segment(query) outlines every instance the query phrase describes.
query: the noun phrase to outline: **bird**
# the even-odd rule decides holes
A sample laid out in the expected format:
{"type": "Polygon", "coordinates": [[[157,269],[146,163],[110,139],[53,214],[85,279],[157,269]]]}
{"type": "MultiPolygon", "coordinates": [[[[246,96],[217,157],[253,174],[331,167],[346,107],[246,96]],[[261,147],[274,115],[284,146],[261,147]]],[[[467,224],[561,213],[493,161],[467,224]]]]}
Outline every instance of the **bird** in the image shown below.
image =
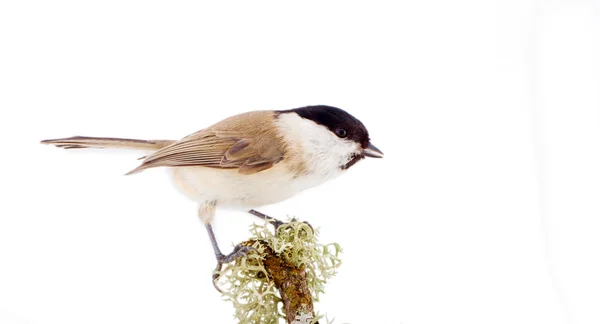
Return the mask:
{"type": "Polygon", "coordinates": [[[368,130],[361,121],[342,109],[324,105],[315,105],[285,110],[262,110],[246,112],[229,117],[179,140],[146,140],[104,137],[91,137],[77,136],[65,138],[42,140],[41,144],[50,144],[67,149],[94,148],[116,148],[149,151],[139,166],[126,174],[130,175],[152,168],[163,167],[168,169],[176,188],[187,197],[198,204],[198,214],[208,233],[217,262],[217,270],[224,263],[231,262],[248,253],[251,247],[236,245],[231,253],[225,255],[219,247],[211,224],[217,208],[228,208],[246,211],[255,216],[281,224],[279,220],[258,212],[256,208],[285,200],[304,190],[317,186],[341,175],[365,157],[382,158],[384,153],[371,143],[368,130]]]}

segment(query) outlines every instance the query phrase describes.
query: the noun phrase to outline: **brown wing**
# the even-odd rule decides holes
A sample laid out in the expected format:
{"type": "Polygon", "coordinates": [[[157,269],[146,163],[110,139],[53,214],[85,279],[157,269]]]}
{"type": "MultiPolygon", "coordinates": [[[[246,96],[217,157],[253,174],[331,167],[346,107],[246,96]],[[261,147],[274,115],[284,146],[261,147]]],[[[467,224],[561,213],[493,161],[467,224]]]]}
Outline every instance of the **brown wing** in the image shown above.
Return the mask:
{"type": "Polygon", "coordinates": [[[146,157],[140,166],[127,174],[133,174],[149,168],[164,166],[169,167],[196,166],[231,169],[238,169],[239,173],[250,174],[262,171],[271,167],[283,157],[282,142],[274,122],[273,112],[267,111],[256,111],[230,117],[208,128],[195,133],[159,150],[153,154],[146,157]]]}

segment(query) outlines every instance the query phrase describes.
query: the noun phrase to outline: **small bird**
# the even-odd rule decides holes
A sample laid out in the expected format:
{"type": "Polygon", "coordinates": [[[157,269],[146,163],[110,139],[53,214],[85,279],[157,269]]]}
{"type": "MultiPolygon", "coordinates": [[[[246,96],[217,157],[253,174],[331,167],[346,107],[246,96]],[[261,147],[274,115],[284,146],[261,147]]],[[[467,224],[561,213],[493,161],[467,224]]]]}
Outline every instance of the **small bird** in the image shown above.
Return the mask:
{"type": "Polygon", "coordinates": [[[42,144],[52,144],[66,149],[83,148],[119,148],[152,151],[138,167],[126,174],[134,174],[150,168],[167,167],[178,190],[199,204],[198,213],[208,232],[217,261],[217,270],[223,263],[230,262],[248,253],[249,247],[237,245],[230,254],[224,255],[218,246],[211,224],[217,206],[244,210],[260,218],[273,220],[277,225],[282,223],[253,209],[282,201],[304,190],[321,184],[340,175],[364,157],[382,158],[384,153],[371,144],[368,131],[360,121],[342,109],[329,106],[319,105],[286,110],[268,110],[247,112],[230,117],[177,141],[171,140],[146,140],[77,136],[68,138],[44,140],[42,144]]]}

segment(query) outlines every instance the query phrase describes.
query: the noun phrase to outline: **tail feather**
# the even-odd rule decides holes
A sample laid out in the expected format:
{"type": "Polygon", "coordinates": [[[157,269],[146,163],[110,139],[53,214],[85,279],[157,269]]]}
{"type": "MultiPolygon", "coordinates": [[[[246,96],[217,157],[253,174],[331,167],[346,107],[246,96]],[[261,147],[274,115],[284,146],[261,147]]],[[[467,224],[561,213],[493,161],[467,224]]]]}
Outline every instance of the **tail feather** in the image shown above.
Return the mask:
{"type": "Polygon", "coordinates": [[[143,140],[119,138],[99,137],[89,137],[75,136],[67,138],[44,140],[40,142],[43,144],[51,144],[65,149],[86,148],[113,148],[128,149],[152,151],[158,150],[175,142],[172,140],[143,140]]]}

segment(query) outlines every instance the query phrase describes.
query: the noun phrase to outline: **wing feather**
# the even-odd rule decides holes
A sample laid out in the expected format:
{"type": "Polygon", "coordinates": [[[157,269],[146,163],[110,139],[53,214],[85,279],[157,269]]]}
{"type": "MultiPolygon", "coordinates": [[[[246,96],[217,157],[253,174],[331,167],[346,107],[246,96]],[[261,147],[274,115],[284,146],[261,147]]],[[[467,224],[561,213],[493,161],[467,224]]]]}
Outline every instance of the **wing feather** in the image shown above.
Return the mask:
{"type": "Polygon", "coordinates": [[[208,128],[195,133],[169,145],[146,157],[140,166],[127,174],[133,174],[149,168],[165,166],[163,167],[199,166],[226,169],[237,169],[240,174],[253,174],[270,168],[283,158],[283,144],[273,121],[273,113],[268,111],[257,111],[231,117],[220,122],[208,128]]]}

